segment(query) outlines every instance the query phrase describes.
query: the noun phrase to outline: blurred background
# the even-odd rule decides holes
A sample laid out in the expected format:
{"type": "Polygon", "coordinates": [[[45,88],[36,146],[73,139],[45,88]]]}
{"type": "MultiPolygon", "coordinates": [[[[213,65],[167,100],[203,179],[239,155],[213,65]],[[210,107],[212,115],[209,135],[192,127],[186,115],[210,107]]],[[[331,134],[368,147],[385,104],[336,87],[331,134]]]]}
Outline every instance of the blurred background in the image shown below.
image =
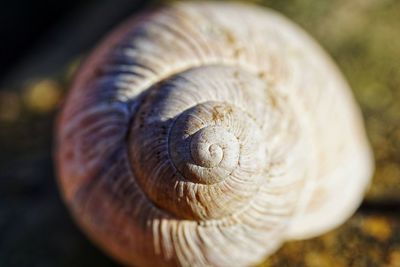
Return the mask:
{"type": "MultiPolygon", "coordinates": [[[[0,11],[0,236],[0,266],[119,266],[92,245],[74,224],[60,197],[55,179],[52,152],[54,120],[66,93],[71,80],[80,62],[100,39],[111,29],[125,18],[142,10],[169,1],[111,0],[72,0],[66,1],[34,0],[2,0],[0,11]]],[[[347,78],[362,109],[368,133],[376,158],[376,171],[372,185],[362,205],[354,216],[343,227],[315,239],[287,243],[274,255],[259,266],[299,266],[316,267],[369,266],[400,267],[400,0],[267,0],[250,2],[276,9],[306,29],[332,56],[347,78]]]]}

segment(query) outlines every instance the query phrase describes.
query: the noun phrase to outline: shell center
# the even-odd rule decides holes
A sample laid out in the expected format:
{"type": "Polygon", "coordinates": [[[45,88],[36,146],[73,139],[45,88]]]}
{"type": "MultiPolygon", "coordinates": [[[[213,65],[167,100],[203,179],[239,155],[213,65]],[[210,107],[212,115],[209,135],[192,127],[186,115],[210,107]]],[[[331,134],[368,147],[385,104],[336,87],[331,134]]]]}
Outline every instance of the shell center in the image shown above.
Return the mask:
{"type": "MultiPolygon", "coordinates": [[[[220,164],[224,157],[224,153],[228,152],[232,147],[236,147],[237,140],[235,136],[227,131],[221,127],[215,126],[210,126],[202,129],[195,133],[191,140],[190,146],[191,154],[193,160],[197,165],[208,168],[216,167],[220,164]]],[[[235,153],[239,153],[236,150],[235,153]]]]}

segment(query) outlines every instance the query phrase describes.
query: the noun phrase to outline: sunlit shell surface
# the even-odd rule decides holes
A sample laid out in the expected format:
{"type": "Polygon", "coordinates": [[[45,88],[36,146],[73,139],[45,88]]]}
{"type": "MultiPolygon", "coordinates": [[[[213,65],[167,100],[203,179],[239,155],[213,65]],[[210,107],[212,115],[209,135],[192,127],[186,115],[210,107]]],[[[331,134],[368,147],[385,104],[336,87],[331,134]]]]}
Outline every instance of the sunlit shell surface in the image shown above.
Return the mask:
{"type": "Polygon", "coordinates": [[[247,266],[256,263],[274,252],[285,240],[307,238],[321,234],[343,223],[359,205],[370,179],[372,168],[371,154],[366,139],[359,110],[346,83],[331,61],[316,43],[294,24],[272,11],[242,4],[197,2],[174,4],[132,19],[121,26],[102,42],[82,66],[75,80],[58,122],[56,157],[60,184],[65,199],[77,221],[94,241],[124,264],[138,266],[247,266]]]}

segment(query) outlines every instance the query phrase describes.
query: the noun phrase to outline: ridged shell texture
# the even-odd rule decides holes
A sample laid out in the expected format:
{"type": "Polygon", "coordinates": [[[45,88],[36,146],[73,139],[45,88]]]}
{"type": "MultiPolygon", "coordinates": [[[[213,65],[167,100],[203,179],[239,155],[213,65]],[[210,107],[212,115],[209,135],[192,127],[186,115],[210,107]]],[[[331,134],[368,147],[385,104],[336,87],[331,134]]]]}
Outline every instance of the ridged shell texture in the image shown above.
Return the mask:
{"type": "Polygon", "coordinates": [[[369,182],[372,169],[372,157],[366,139],[360,114],[347,85],[334,65],[318,45],[299,28],[275,12],[243,4],[198,2],[173,4],[132,19],[121,26],[102,42],[82,66],[73,84],[58,123],[56,155],[60,182],[64,197],[76,219],[94,241],[124,264],[138,266],[250,266],[272,253],[286,240],[314,237],[344,222],[358,206],[369,182]]]}

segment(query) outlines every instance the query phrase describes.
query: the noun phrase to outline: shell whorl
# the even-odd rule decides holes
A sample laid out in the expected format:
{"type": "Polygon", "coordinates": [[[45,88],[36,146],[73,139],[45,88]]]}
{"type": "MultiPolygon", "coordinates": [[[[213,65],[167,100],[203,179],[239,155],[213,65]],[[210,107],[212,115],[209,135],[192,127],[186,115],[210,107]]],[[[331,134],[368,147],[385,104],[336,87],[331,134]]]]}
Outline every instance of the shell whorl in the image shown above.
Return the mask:
{"type": "Polygon", "coordinates": [[[184,219],[214,219],[233,214],[243,208],[254,194],[256,194],[268,165],[267,150],[264,140],[262,120],[256,120],[257,114],[265,114],[266,108],[262,105],[256,105],[253,110],[246,108],[247,104],[256,103],[259,96],[264,102],[267,96],[263,95],[265,84],[257,78],[235,67],[219,66],[210,66],[191,69],[176,76],[151,89],[148,95],[139,108],[133,121],[129,142],[131,165],[138,181],[150,199],[163,208],[184,219]]]}
{"type": "Polygon", "coordinates": [[[60,182],[66,201],[70,206],[76,219],[93,239],[125,264],[143,266],[248,266],[276,250],[283,241],[314,236],[333,228],[350,216],[360,202],[372,169],[371,157],[359,113],[346,84],[326,55],[304,32],[277,14],[246,5],[222,3],[179,3],[129,21],[118,29],[100,45],[79,71],[59,120],[57,142],[57,159],[60,182]]]}

